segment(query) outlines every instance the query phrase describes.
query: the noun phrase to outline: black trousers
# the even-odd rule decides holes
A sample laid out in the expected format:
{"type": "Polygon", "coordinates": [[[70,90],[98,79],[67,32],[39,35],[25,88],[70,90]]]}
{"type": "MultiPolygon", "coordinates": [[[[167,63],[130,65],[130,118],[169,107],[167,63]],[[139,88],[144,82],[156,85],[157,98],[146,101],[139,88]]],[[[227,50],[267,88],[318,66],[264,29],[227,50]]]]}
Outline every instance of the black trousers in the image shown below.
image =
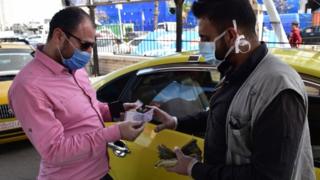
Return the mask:
{"type": "Polygon", "coordinates": [[[100,179],[102,180],[113,180],[113,178],[108,174],[105,175],[105,176],[100,179]]]}

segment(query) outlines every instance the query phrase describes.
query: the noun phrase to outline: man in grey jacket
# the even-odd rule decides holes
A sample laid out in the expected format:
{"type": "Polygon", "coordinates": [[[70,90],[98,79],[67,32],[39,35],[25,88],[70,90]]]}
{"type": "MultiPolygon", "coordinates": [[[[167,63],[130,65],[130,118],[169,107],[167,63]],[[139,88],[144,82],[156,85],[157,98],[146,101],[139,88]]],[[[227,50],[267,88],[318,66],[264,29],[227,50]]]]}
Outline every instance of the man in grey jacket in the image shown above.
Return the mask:
{"type": "Polygon", "coordinates": [[[178,162],[175,167],[167,169],[170,171],[191,176],[195,179],[204,180],[225,180],[230,179],[245,180],[252,179],[275,180],[310,180],[315,179],[313,168],[313,162],[307,116],[307,97],[302,80],[293,69],[268,52],[266,45],[258,40],[255,30],[256,18],[252,8],[248,0],[199,0],[193,3],[192,11],[199,20],[199,33],[201,41],[212,47],[215,55],[215,59],[220,61],[218,69],[223,77],[211,99],[209,111],[178,119],[155,107],[155,114],[162,123],[156,127],[156,132],[165,129],[176,129],[187,132],[205,131],[204,162],[199,162],[191,157],[184,155],[180,149],[176,149],[178,162]]]}

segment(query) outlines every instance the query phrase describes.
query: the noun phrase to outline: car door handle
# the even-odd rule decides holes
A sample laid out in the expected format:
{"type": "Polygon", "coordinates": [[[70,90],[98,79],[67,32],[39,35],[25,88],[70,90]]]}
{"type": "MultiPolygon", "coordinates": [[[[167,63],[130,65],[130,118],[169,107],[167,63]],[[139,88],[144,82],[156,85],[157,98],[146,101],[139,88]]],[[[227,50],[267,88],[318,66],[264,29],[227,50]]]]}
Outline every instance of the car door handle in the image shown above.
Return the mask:
{"type": "Polygon", "coordinates": [[[123,141],[119,140],[120,141],[112,142],[108,143],[108,147],[112,149],[114,154],[118,157],[124,158],[126,155],[130,153],[130,151],[126,144],[123,141]]]}

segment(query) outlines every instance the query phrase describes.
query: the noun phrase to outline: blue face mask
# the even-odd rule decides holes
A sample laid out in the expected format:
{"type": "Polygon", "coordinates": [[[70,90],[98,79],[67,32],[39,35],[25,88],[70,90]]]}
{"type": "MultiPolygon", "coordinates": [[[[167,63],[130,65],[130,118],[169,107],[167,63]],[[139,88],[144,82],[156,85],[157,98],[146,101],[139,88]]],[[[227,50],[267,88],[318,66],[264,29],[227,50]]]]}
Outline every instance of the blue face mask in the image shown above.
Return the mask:
{"type": "Polygon", "coordinates": [[[215,43],[211,42],[200,42],[199,45],[199,51],[200,55],[204,57],[206,61],[207,62],[214,65],[218,65],[219,64],[219,60],[218,62],[215,56],[215,43]]]}
{"type": "MultiPolygon", "coordinates": [[[[91,56],[91,54],[85,51],[80,51],[79,49],[75,48],[75,50],[73,54],[70,58],[66,59],[63,57],[61,53],[62,59],[62,63],[70,70],[75,70],[83,68],[90,60],[91,56]]],[[[60,53],[60,49],[59,51],[60,53]]]]}
{"type": "Polygon", "coordinates": [[[89,62],[91,58],[91,54],[85,51],[80,51],[79,49],[75,48],[73,55],[69,58],[68,59],[64,58],[59,47],[57,47],[61,57],[62,61],[62,62],[65,66],[66,67],[70,70],[75,70],[83,68],[89,62]]]}
{"type": "Polygon", "coordinates": [[[61,57],[63,65],[68,68],[68,69],[72,71],[75,70],[83,68],[89,62],[91,58],[91,54],[85,51],[82,51],[75,47],[72,42],[69,41],[67,37],[66,39],[74,49],[74,51],[73,55],[69,58],[68,59],[64,58],[59,47],[57,47],[61,57]]]}

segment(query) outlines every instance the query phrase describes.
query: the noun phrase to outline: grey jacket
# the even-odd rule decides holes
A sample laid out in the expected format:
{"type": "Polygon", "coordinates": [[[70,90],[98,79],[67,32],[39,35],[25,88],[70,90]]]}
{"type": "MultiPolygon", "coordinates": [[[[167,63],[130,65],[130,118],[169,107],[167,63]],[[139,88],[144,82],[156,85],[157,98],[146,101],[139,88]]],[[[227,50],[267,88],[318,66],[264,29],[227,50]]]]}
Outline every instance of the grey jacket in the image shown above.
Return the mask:
{"type": "MultiPolygon", "coordinates": [[[[308,105],[306,93],[304,89],[304,85],[298,73],[291,68],[286,64],[282,62],[276,57],[269,53],[268,53],[243,84],[235,96],[232,101],[227,115],[226,128],[227,158],[226,161],[228,165],[238,165],[249,164],[251,155],[252,154],[250,145],[252,141],[252,129],[256,119],[259,119],[260,116],[277,95],[284,90],[290,89],[298,93],[302,98],[306,107],[308,105]]],[[[315,179],[313,168],[313,161],[307,116],[306,114],[302,135],[300,140],[298,152],[295,160],[294,169],[291,178],[293,180],[311,180],[315,179]]]]}

